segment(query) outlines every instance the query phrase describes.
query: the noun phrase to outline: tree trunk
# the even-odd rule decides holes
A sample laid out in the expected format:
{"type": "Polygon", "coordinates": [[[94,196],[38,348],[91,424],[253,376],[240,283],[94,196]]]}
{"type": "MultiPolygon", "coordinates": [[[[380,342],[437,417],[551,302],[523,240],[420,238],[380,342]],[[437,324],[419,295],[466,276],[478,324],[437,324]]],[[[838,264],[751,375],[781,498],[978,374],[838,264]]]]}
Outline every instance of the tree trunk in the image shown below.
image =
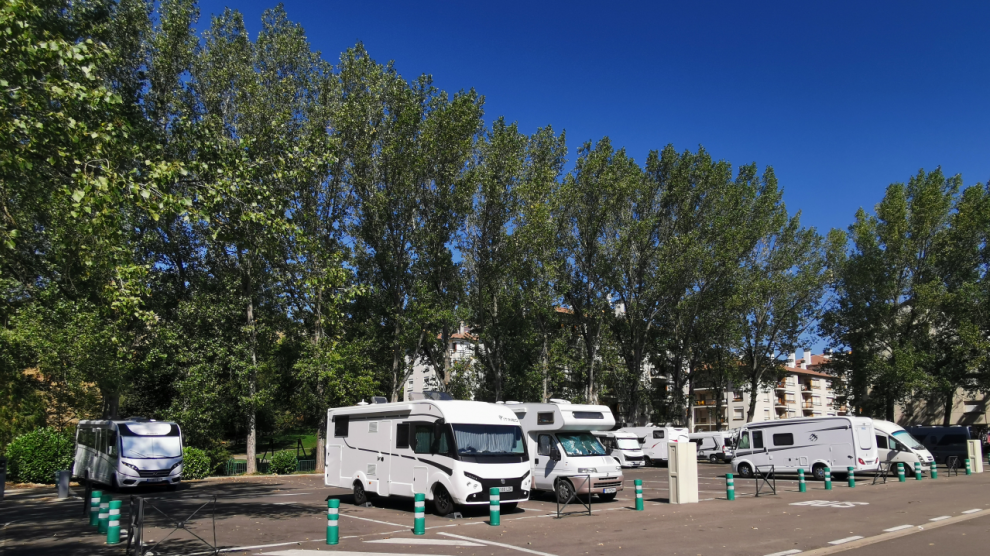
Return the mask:
{"type": "Polygon", "coordinates": [[[752,422],[753,423],[757,398],[760,394],[759,389],[759,379],[755,372],[750,375],[750,396],[749,405],[747,413],[747,423],[752,422]]]}
{"type": "Polygon", "coordinates": [[[250,263],[247,263],[244,283],[247,300],[246,315],[250,338],[249,342],[250,346],[251,367],[248,376],[248,396],[246,454],[246,474],[257,473],[256,456],[256,409],[255,405],[257,360],[256,347],[257,339],[253,309],[252,281],[250,263]]]}
{"type": "Polygon", "coordinates": [[[892,396],[888,396],[885,401],[885,420],[892,422],[894,422],[894,415],[895,405],[894,400],[892,396]]]}
{"type": "Polygon", "coordinates": [[[393,355],[392,374],[393,382],[392,387],[391,402],[398,402],[398,395],[400,387],[399,380],[400,376],[399,371],[400,367],[401,353],[400,338],[401,330],[397,321],[393,333],[393,355]]]}
{"type": "Polygon", "coordinates": [[[543,340],[543,345],[541,354],[542,372],[542,402],[547,404],[548,398],[548,357],[546,336],[544,333],[543,340]]]}
{"type": "Polygon", "coordinates": [[[952,423],[952,411],[954,403],[954,391],[951,391],[944,394],[944,403],[943,426],[950,426],[952,423]]]}
{"type": "Polygon", "coordinates": [[[104,419],[108,419],[113,420],[118,418],[118,415],[120,396],[118,392],[113,394],[108,394],[104,395],[103,414],[104,419]]]}

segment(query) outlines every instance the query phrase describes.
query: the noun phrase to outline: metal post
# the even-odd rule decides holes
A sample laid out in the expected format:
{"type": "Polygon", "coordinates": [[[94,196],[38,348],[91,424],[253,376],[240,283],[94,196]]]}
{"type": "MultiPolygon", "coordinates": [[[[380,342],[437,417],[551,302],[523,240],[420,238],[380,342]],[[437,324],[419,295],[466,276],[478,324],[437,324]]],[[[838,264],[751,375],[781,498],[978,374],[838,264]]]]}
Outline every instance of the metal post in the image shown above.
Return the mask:
{"type": "Polygon", "coordinates": [[[91,511],[92,503],[91,499],[92,495],[92,484],[88,479],[88,470],[84,470],[81,479],[80,479],[85,488],[83,499],[83,516],[89,518],[91,511]]]}
{"type": "Polygon", "coordinates": [[[734,483],[734,479],[732,473],[726,473],[726,486],[727,500],[731,501],[735,500],[734,483]]]}
{"type": "Polygon", "coordinates": [[[500,492],[498,487],[490,487],[489,491],[490,501],[490,526],[500,526],[500,492]]]}
{"type": "Polygon", "coordinates": [[[971,460],[967,457],[965,464],[966,475],[972,475],[972,464],[971,460]]]}
{"type": "Polygon", "coordinates": [[[804,470],[803,468],[798,468],[799,488],[799,492],[805,493],[807,489],[806,486],[804,470]]]}
{"type": "Polygon", "coordinates": [[[855,482],[854,467],[849,466],[851,467],[847,467],[847,472],[848,484],[849,488],[855,488],[855,482]]]}
{"type": "Polygon", "coordinates": [[[122,504],[122,500],[112,500],[109,504],[109,513],[107,529],[107,544],[111,545],[120,544],[120,509],[122,504]]]}
{"type": "Polygon", "coordinates": [[[643,484],[641,479],[637,479],[634,481],[636,498],[635,503],[635,509],[638,511],[644,511],[643,492],[643,484]]]}
{"type": "Polygon", "coordinates": [[[90,496],[89,525],[97,527],[99,526],[100,510],[100,504],[103,493],[100,491],[93,491],[90,496]]]}
{"type": "Polygon", "coordinates": [[[938,479],[937,465],[935,461],[930,462],[930,470],[931,478],[933,479],[938,479]]]}
{"type": "Polygon", "coordinates": [[[824,486],[825,490],[832,490],[832,486],[831,471],[829,467],[826,467],[824,471],[824,480],[825,484],[824,486]]]}
{"type": "Polygon", "coordinates": [[[425,493],[415,493],[414,524],[414,535],[425,535],[425,493]]]}
{"type": "Polygon", "coordinates": [[[898,463],[898,478],[899,482],[906,482],[905,471],[903,463],[898,463]]]}
{"type": "Polygon", "coordinates": [[[65,499],[69,497],[70,493],[69,482],[70,484],[71,471],[60,470],[56,472],[55,476],[57,484],[57,499],[65,499]]]}
{"type": "Polygon", "coordinates": [[[109,494],[101,494],[99,509],[98,532],[106,535],[109,518],[109,505],[111,498],[109,494]]]}
{"type": "Polygon", "coordinates": [[[920,462],[916,462],[914,463],[915,473],[915,477],[917,481],[923,480],[923,478],[921,468],[921,464],[920,462]]]}
{"type": "Polygon", "coordinates": [[[328,545],[337,545],[339,542],[339,531],[338,527],[339,513],[339,507],[340,503],[339,499],[328,499],[326,543],[328,545]]]}

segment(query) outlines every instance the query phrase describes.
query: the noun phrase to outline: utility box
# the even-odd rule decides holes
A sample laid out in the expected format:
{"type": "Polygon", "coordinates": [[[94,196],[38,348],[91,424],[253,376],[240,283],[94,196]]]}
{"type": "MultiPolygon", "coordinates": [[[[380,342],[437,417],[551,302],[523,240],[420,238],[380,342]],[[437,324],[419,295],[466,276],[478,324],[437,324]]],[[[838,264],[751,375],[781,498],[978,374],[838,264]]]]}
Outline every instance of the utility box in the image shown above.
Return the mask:
{"type": "Polygon", "coordinates": [[[982,450],[980,440],[967,440],[967,456],[970,461],[973,473],[983,473],[982,450]]]}
{"type": "Polygon", "coordinates": [[[59,499],[64,499],[69,497],[70,493],[70,486],[71,470],[56,471],[57,497],[59,499]]]}
{"type": "Polygon", "coordinates": [[[669,484],[669,503],[674,504],[699,503],[697,460],[697,445],[692,442],[669,442],[668,446],[669,454],[668,466],[669,484]]]}

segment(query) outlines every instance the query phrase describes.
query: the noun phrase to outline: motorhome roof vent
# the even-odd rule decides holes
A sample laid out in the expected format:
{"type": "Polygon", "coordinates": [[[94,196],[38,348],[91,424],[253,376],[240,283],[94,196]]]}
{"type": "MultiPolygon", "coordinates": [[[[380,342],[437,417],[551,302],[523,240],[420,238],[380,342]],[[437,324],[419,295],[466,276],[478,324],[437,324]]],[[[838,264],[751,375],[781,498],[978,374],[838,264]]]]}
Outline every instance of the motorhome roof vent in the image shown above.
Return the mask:
{"type": "Polygon", "coordinates": [[[372,399],[372,403],[375,404],[383,404],[388,403],[388,399],[386,397],[382,396],[373,396],[372,399]]]}
{"type": "Polygon", "coordinates": [[[549,402],[553,404],[562,405],[569,405],[571,402],[567,400],[559,399],[550,399],[549,402]]]}
{"type": "Polygon", "coordinates": [[[370,405],[362,399],[359,403],[355,404],[359,406],[363,406],[370,405]]]}
{"type": "Polygon", "coordinates": [[[144,422],[149,421],[149,419],[145,417],[141,416],[131,416],[124,419],[128,421],[144,422]]]}

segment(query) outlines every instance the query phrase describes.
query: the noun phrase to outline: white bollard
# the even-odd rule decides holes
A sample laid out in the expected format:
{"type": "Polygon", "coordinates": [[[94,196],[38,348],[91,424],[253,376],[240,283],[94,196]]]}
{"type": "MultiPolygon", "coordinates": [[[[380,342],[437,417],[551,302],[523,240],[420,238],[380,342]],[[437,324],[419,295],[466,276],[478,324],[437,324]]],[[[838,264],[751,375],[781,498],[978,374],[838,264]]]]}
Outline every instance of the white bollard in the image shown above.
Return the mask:
{"type": "Polygon", "coordinates": [[[669,503],[674,504],[699,503],[697,461],[697,445],[692,442],[669,442],[668,447],[669,503]]]}
{"type": "Polygon", "coordinates": [[[969,440],[967,443],[967,452],[969,460],[972,462],[972,473],[983,473],[982,448],[979,440],[969,440]]]}

